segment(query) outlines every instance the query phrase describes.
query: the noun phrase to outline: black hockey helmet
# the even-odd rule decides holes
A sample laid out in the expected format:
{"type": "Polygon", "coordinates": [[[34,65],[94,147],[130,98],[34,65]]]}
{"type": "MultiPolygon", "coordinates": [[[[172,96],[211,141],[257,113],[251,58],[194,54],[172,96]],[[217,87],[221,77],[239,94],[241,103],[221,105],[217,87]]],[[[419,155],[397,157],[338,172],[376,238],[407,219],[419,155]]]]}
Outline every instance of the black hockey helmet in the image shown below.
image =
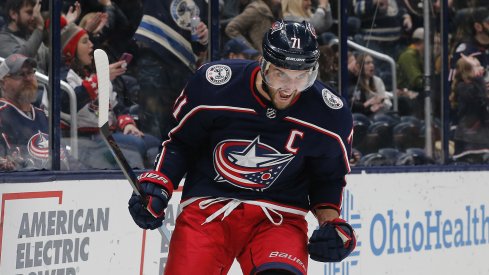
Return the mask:
{"type": "Polygon", "coordinates": [[[308,86],[312,85],[317,75],[319,52],[316,33],[313,26],[309,23],[305,21],[301,22],[285,21],[281,20],[273,23],[269,31],[265,33],[262,44],[263,52],[263,58],[261,63],[262,75],[266,83],[267,81],[266,73],[271,63],[278,67],[290,70],[310,70],[310,74],[309,78],[310,82],[308,86]]]}
{"type": "Polygon", "coordinates": [[[305,70],[313,68],[316,66],[319,58],[319,52],[316,33],[312,25],[306,21],[300,22],[284,21],[280,20],[273,23],[273,24],[269,31],[265,33],[262,44],[263,50],[263,58],[276,66],[292,70],[305,70]]]}

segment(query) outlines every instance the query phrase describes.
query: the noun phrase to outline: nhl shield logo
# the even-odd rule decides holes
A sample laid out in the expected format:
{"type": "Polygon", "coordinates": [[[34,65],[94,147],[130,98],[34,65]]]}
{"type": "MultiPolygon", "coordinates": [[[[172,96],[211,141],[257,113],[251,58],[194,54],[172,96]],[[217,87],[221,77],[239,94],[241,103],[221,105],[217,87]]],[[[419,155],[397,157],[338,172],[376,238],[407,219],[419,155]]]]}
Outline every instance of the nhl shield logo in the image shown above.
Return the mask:
{"type": "Polygon", "coordinates": [[[226,83],[230,80],[232,73],[230,67],[226,65],[218,64],[217,65],[213,65],[209,67],[206,71],[206,78],[211,84],[216,85],[222,85],[226,83]]]}
{"type": "Polygon", "coordinates": [[[223,141],[216,146],[214,152],[213,160],[216,173],[217,173],[215,180],[219,182],[226,182],[240,188],[262,191],[268,188],[274,183],[294,157],[294,154],[282,154],[271,146],[260,142],[259,137],[252,140],[227,140],[223,141]]]}
{"type": "Polygon", "coordinates": [[[341,109],[343,106],[343,101],[337,96],[333,93],[327,89],[323,89],[322,91],[322,95],[323,99],[327,106],[333,109],[341,109]]]}
{"type": "Polygon", "coordinates": [[[266,112],[266,116],[271,119],[275,118],[277,113],[276,109],[272,108],[267,108],[266,112]]]}

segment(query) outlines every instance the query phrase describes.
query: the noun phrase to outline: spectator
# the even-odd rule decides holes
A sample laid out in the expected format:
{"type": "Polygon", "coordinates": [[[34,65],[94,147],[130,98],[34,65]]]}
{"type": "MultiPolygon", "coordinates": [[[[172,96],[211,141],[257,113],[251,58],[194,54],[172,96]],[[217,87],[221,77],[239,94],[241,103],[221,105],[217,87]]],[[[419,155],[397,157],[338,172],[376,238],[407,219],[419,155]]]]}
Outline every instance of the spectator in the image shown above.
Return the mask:
{"type": "MultiPolygon", "coordinates": [[[[96,75],[94,71],[93,55],[93,46],[85,30],[74,24],[69,24],[61,32],[62,55],[65,65],[62,71],[64,78],[74,89],[77,97],[78,112],[77,117],[79,137],[84,138],[85,143],[81,143],[78,147],[89,146],[104,145],[99,133],[97,123],[98,119],[97,114],[98,105],[97,100],[97,96],[98,92],[96,75]]],[[[122,148],[124,153],[131,154],[131,157],[127,157],[133,167],[143,168],[154,160],[155,155],[151,156],[147,155],[148,149],[159,146],[159,140],[150,135],[146,135],[137,128],[133,119],[127,114],[129,110],[116,99],[117,94],[111,90],[109,121],[113,134],[115,140],[119,143],[122,148]]],[[[83,147],[80,151],[80,160],[94,168],[102,168],[104,164],[95,164],[94,157],[98,161],[104,159],[83,147]]],[[[110,65],[110,76],[111,80],[125,73],[126,69],[123,65],[124,61],[119,61],[110,65]]],[[[70,106],[66,103],[62,103],[62,111],[68,113],[67,107],[70,106]]],[[[68,120],[63,120],[63,124],[64,128],[69,127],[68,120]]]]}
{"type": "MultiPolygon", "coordinates": [[[[48,143],[49,137],[47,133],[49,132],[48,119],[42,109],[34,107],[31,103],[36,99],[37,93],[37,81],[35,74],[37,65],[34,59],[18,54],[12,54],[5,59],[0,65],[0,85],[3,97],[0,100],[0,171],[21,170],[49,169],[49,150],[48,143]]],[[[68,162],[68,156],[65,150],[61,148],[61,168],[64,169],[74,168],[69,165],[75,165],[75,162],[68,162]]]]}
{"type": "MultiPolygon", "coordinates": [[[[361,19],[361,27],[360,31],[363,41],[359,41],[370,49],[386,54],[396,60],[403,41],[401,38],[403,31],[410,31],[412,27],[412,23],[411,16],[407,13],[402,0],[357,0],[354,9],[354,14],[361,19]]],[[[376,61],[379,76],[390,83],[391,78],[390,65],[386,62],[376,61]]],[[[388,87],[394,89],[397,87],[388,87]]]]}
{"type": "Polygon", "coordinates": [[[220,10],[220,23],[224,26],[235,17],[239,15],[252,0],[227,0],[223,2],[222,10],[220,10]]]}
{"type": "MultiPolygon", "coordinates": [[[[456,65],[462,54],[466,56],[473,56],[477,58],[480,64],[485,70],[485,76],[489,78],[489,9],[489,8],[483,7],[472,9],[471,15],[468,21],[472,27],[472,32],[464,37],[460,43],[458,44],[451,60],[451,77],[452,81],[456,73],[455,69],[456,65]]],[[[487,79],[486,89],[489,89],[489,79],[487,79]]]]}
{"type": "Polygon", "coordinates": [[[307,21],[311,23],[314,27],[318,35],[319,35],[329,30],[329,29],[333,23],[333,20],[329,0],[320,0],[317,8],[314,13],[311,10],[311,0],[282,0],[282,11],[284,20],[294,21],[298,22],[307,21]]]}
{"type": "Polygon", "coordinates": [[[256,60],[259,56],[259,52],[256,50],[250,47],[246,42],[241,40],[237,38],[235,38],[226,42],[225,47],[224,45],[223,53],[224,59],[243,59],[256,60]]]}
{"type": "Polygon", "coordinates": [[[208,43],[208,32],[206,24],[207,4],[202,0],[174,1],[146,0],[143,6],[143,17],[134,37],[139,45],[139,50],[137,58],[137,65],[138,69],[137,76],[141,89],[141,93],[139,103],[141,111],[139,117],[141,129],[158,137],[167,136],[169,117],[175,100],[181,92],[186,82],[198,66],[198,56],[205,51],[208,43]],[[191,35],[191,17],[200,13],[200,22],[196,28],[196,35],[193,41],[191,35]],[[172,10],[179,10],[179,13],[171,13],[172,10]]]}
{"type": "Polygon", "coordinates": [[[394,58],[397,57],[396,52],[398,50],[400,37],[403,31],[410,31],[412,26],[412,21],[411,17],[405,8],[403,2],[399,0],[358,0],[354,8],[354,12],[361,20],[361,32],[363,36],[363,39],[369,48],[383,52],[394,58]]]}
{"type": "Polygon", "coordinates": [[[38,68],[41,72],[46,73],[48,68],[49,56],[48,48],[42,43],[43,39],[44,21],[40,13],[41,5],[39,0],[8,0],[5,5],[5,11],[7,15],[7,24],[0,32],[0,57],[6,57],[13,53],[18,53],[37,60],[38,68]]]}
{"type": "Polygon", "coordinates": [[[338,55],[334,48],[328,45],[320,45],[319,50],[320,54],[318,62],[319,66],[318,74],[318,78],[324,83],[337,88],[338,78],[338,55]]]}
{"type": "Polygon", "coordinates": [[[354,92],[358,90],[357,86],[358,84],[360,72],[360,67],[357,63],[357,61],[356,57],[358,53],[350,51],[348,51],[347,55],[348,59],[347,61],[347,65],[348,75],[347,73],[348,81],[347,80],[348,86],[347,85],[348,94],[348,101],[351,107],[353,96],[354,96],[354,92]]]}
{"type": "Polygon", "coordinates": [[[455,144],[455,159],[459,158],[471,153],[489,152],[489,99],[486,93],[485,84],[483,78],[484,69],[480,64],[477,58],[461,54],[461,58],[457,61],[456,72],[452,86],[452,93],[449,98],[456,113],[457,113],[458,121],[454,136],[455,144]]]}
{"type": "MultiPolygon", "coordinates": [[[[131,21],[121,8],[115,1],[107,0],[98,0],[98,6],[101,11],[97,12],[95,19],[98,20],[100,15],[100,21],[90,38],[93,41],[97,48],[103,48],[108,53],[110,60],[116,60],[126,51],[136,52],[136,46],[132,37],[136,30],[134,26],[130,24],[136,21],[131,21]],[[99,25],[103,28],[98,29],[99,25]]],[[[138,5],[132,5],[133,11],[139,19],[142,17],[142,12],[141,3],[138,5]]],[[[142,2],[140,1],[124,1],[127,2],[142,2]]]]}
{"type": "Polygon", "coordinates": [[[226,27],[225,32],[229,38],[237,38],[246,40],[252,47],[261,53],[261,47],[264,33],[267,31],[275,20],[282,18],[281,5],[281,0],[256,0],[248,5],[243,12],[230,21],[226,27]]]}
{"type": "Polygon", "coordinates": [[[411,43],[400,55],[397,62],[398,89],[399,109],[400,115],[413,115],[419,118],[423,118],[424,111],[423,104],[424,97],[419,94],[423,94],[424,84],[423,80],[424,74],[424,62],[423,58],[424,54],[424,28],[418,28],[413,33],[411,43]]]}
{"type": "Polygon", "coordinates": [[[360,72],[357,85],[353,93],[352,104],[352,113],[362,113],[368,116],[378,113],[386,112],[391,109],[392,103],[388,92],[386,92],[384,83],[382,79],[375,75],[375,66],[373,62],[373,59],[369,54],[357,54],[356,61],[356,66],[360,66],[358,70],[360,72]]]}
{"type": "Polygon", "coordinates": [[[413,91],[420,92],[423,90],[423,61],[424,39],[424,28],[418,28],[413,32],[412,37],[411,43],[400,55],[397,62],[398,76],[398,87],[402,89],[406,88],[413,91]]]}

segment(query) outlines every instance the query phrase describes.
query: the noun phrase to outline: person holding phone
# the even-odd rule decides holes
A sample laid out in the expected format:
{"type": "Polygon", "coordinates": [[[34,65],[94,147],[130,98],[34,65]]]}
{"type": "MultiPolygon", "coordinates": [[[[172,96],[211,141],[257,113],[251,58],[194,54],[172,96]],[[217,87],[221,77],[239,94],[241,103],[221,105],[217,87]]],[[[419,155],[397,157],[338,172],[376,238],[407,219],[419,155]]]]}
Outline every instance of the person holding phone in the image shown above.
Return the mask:
{"type": "MultiPolygon", "coordinates": [[[[62,69],[63,78],[72,86],[76,93],[78,110],[77,119],[80,144],[80,159],[86,164],[94,168],[112,168],[116,167],[115,163],[99,162],[104,161],[106,148],[98,130],[98,87],[93,58],[93,45],[86,31],[72,22],[62,29],[61,34],[62,57],[65,65],[62,69]],[[97,154],[92,150],[87,150],[88,146],[94,146],[100,149],[99,145],[105,149],[97,154]]],[[[130,161],[131,166],[138,168],[144,168],[154,161],[154,156],[149,156],[147,151],[151,148],[157,148],[160,144],[158,139],[141,131],[137,126],[133,118],[128,114],[128,110],[124,104],[117,99],[117,94],[111,90],[109,120],[113,135],[117,142],[121,144],[122,150],[130,161]]],[[[124,65],[129,58],[127,54],[124,59],[109,65],[111,81],[124,74],[127,70],[124,65]]],[[[62,128],[66,129],[70,127],[69,122],[68,98],[62,96],[62,128]]]]}

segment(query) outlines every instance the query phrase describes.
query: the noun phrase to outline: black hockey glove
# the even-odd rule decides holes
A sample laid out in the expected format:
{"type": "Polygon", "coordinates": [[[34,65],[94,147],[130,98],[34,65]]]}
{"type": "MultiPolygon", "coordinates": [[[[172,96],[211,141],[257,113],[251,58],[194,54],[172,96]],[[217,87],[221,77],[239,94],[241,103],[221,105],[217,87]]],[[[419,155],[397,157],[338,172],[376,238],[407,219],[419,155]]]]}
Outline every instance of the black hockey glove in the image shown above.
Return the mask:
{"type": "Polygon", "coordinates": [[[320,226],[320,228],[314,231],[309,241],[308,249],[311,259],[322,262],[340,262],[350,254],[354,249],[356,245],[356,237],[353,228],[345,220],[338,218],[327,222],[320,226]]]}
{"type": "Polygon", "coordinates": [[[128,209],[133,219],[138,226],[144,229],[155,229],[161,226],[164,219],[165,211],[173,191],[173,186],[170,180],[162,174],[156,171],[152,171],[141,174],[138,178],[141,186],[142,193],[146,194],[146,197],[144,198],[133,193],[128,203],[128,209]]]}

